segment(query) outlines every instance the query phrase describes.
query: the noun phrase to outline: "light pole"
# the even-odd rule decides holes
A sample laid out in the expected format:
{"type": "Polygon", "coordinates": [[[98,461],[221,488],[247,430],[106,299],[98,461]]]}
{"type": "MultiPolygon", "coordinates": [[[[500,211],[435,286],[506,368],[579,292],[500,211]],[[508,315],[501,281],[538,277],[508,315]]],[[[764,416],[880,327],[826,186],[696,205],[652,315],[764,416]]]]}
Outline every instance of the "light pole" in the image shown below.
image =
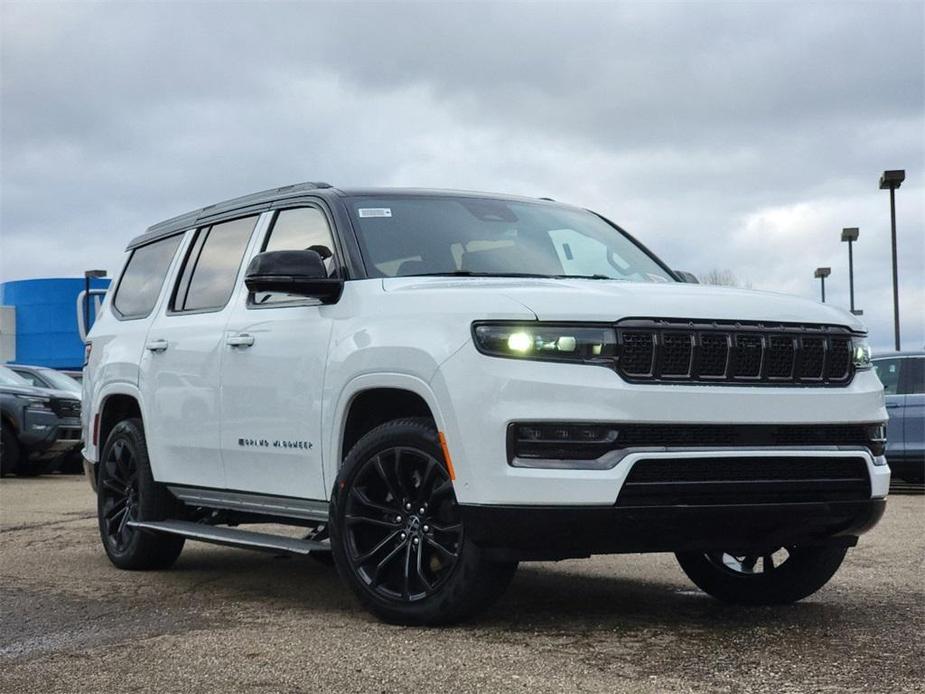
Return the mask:
{"type": "Polygon", "coordinates": [[[821,297],[822,303],[825,303],[825,278],[831,274],[831,268],[827,267],[820,267],[815,270],[814,277],[821,279],[821,297]]]}
{"type": "Polygon", "coordinates": [[[859,236],[859,228],[843,228],[841,238],[841,242],[848,242],[849,256],[849,281],[850,303],[850,310],[852,314],[861,315],[862,312],[855,311],[855,304],[853,274],[853,242],[857,241],[859,236]]]}
{"type": "Polygon", "coordinates": [[[890,195],[892,258],[893,299],[894,307],[894,326],[895,350],[900,352],[900,333],[898,287],[897,262],[896,220],[895,209],[895,190],[900,187],[905,178],[905,170],[885,170],[881,176],[879,183],[880,190],[889,189],[890,195]]]}

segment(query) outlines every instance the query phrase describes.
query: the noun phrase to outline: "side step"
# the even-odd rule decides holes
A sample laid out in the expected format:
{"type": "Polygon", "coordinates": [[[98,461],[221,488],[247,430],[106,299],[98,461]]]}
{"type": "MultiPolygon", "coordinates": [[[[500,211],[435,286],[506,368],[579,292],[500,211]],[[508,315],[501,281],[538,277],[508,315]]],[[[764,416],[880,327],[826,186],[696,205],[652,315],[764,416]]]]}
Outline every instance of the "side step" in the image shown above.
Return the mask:
{"type": "Polygon", "coordinates": [[[126,524],[132,527],[147,530],[184,536],[189,539],[222,545],[273,552],[283,552],[300,555],[307,555],[312,552],[330,552],[329,544],[312,540],[248,531],[234,528],[211,526],[187,521],[173,520],[154,522],[130,521],[126,524]]]}

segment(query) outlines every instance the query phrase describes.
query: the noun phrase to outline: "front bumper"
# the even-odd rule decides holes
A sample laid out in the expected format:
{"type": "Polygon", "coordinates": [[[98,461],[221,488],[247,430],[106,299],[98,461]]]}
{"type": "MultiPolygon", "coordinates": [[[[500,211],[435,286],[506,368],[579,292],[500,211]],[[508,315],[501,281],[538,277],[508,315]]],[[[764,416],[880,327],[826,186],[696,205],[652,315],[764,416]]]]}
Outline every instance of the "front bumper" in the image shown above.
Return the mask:
{"type": "MultiPolygon", "coordinates": [[[[626,455],[613,468],[601,470],[515,468],[507,463],[507,430],[512,422],[632,423],[693,425],[730,424],[867,424],[887,421],[882,386],[872,370],[860,371],[846,387],[770,387],[646,384],[633,384],[622,380],[613,370],[599,366],[551,363],[495,358],[481,354],[469,343],[442,364],[429,383],[441,408],[441,422],[456,475],[455,490],[459,503],[480,505],[613,506],[632,466],[639,460],[665,454],[673,457],[780,456],[820,457],[843,455],[843,451],[796,448],[770,450],[747,446],[727,449],[666,451],[626,455]]],[[[882,458],[861,451],[870,475],[871,498],[886,496],[889,486],[889,471],[882,458]]]]}
{"type": "Polygon", "coordinates": [[[750,506],[676,507],[640,508],[561,506],[494,506],[464,505],[460,507],[467,536],[494,558],[500,560],[553,560],[611,553],[669,552],[722,550],[737,552],[774,550],[783,546],[836,544],[850,546],[856,544],[858,536],[873,527],[883,515],[886,499],[872,499],[864,501],[771,504],[750,506]]]}

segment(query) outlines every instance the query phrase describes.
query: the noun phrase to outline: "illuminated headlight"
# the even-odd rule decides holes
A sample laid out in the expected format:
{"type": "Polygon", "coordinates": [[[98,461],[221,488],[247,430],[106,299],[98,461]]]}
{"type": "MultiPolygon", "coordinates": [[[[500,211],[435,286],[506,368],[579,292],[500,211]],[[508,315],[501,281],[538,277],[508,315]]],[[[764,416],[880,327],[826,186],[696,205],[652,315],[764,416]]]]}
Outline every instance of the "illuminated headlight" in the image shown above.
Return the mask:
{"type": "Polygon", "coordinates": [[[856,337],[852,339],[852,359],[855,369],[866,369],[871,367],[871,348],[866,338],[856,337]]]}
{"type": "Polygon", "coordinates": [[[614,358],[616,338],[613,328],[588,325],[575,325],[544,323],[480,323],[473,327],[474,340],[479,351],[492,356],[541,360],[575,361],[592,363],[614,358]]]}

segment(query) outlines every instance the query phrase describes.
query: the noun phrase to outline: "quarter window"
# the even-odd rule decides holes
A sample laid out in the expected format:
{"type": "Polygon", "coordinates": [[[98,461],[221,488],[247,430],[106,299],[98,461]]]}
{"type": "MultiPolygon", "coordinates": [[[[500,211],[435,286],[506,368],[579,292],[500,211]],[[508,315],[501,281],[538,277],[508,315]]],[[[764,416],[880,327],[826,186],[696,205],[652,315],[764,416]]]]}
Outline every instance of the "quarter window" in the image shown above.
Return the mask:
{"type": "Polygon", "coordinates": [[[113,307],[121,318],[142,318],[148,316],[153,309],[161,290],[168,268],[182,237],[180,234],[139,247],[132,252],[122,276],[113,301],[113,307]]]}
{"type": "MultiPolygon", "coordinates": [[[[324,213],[316,207],[303,207],[284,210],[277,213],[276,218],[261,251],[306,250],[314,250],[322,257],[329,277],[335,277],[338,273],[332,234],[324,213]]],[[[272,293],[262,292],[254,295],[252,300],[254,304],[263,305],[305,299],[283,293],[272,293]]]]}
{"type": "Polygon", "coordinates": [[[233,292],[239,268],[248,242],[257,220],[256,215],[214,225],[199,230],[187,256],[174,298],[172,307],[174,311],[197,311],[218,310],[226,305],[233,292]]]}

